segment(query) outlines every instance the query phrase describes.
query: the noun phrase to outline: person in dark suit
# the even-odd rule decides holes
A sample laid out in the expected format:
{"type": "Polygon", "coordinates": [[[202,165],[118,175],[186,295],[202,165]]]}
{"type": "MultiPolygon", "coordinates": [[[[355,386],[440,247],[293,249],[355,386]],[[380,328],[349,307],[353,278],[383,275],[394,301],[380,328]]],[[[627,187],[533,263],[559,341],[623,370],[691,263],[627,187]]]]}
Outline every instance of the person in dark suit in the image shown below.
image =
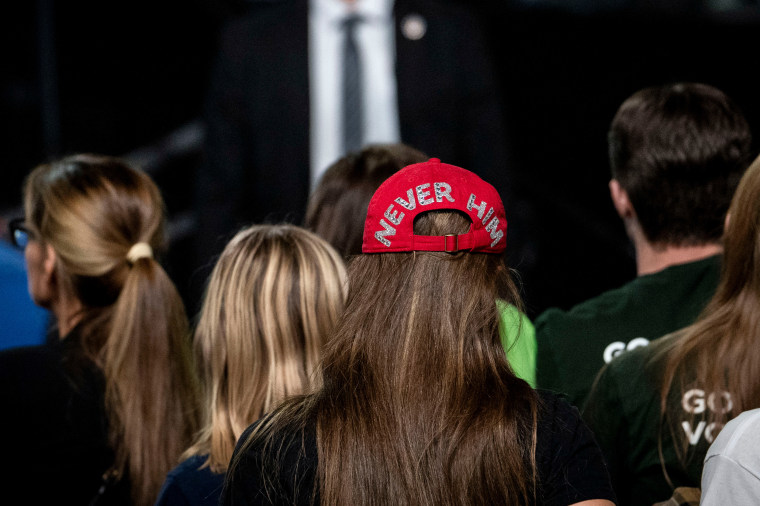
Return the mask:
{"type": "Polygon", "coordinates": [[[229,19],[222,28],[205,110],[207,129],[204,159],[197,178],[199,260],[208,265],[232,233],[247,223],[288,221],[302,223],[308,196],[322,169],[347,153],[341,148],[319,162],[314,150],[331,143],[314,137],[324,133],[318,116],[330,117],[339,114],[316,109],[315,97],[322,98],[313,79],[323,63],[323,50],[315,51],[315,8],[354,10],[370,9],[363,19],[387,24],[390,64],[377,64],[372,54],[363,63],[367,69],[389,68],[390,97],[376,98],[390,105],[374,115],[371,109],[376,97],[370,95],[363,123],[371,129],[379,120],[397,125],[382,134],[365,133],[364,144],[375,142],[402,142],[435,156],[471,169],[494,184],[510,206],[505,124],[493,72],[478,13],[464,2],[440,0],[251,0],[244,11],[229,19]],[[391,109],[390,120],[379,118],[391,109]]]}

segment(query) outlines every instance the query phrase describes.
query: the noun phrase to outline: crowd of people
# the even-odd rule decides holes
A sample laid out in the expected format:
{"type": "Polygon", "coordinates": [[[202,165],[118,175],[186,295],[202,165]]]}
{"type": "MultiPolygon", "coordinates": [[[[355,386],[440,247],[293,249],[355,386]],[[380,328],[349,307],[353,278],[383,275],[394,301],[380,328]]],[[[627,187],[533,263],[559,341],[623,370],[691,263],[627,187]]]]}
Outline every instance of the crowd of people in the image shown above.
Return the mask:
{"type": "MultiPolygon", "coordinates": [[[[726,93],[708,84],[681,82],[639,89],[619,106],[608,131],[611,200],[636,253],[637,277],[626,284],[568,309],[549,308],[532,323],[523,306],[518,271],[510,264],[508,222],[511,228],[509,174],[489,157],[453,140],[464,130],[474,145],[485,118],[440,118],[446,149],[435,145],[419,126],[406,125],[403,107],[428,107],[400,96],[390,137],[366,135],[360,149],[343,150],[329,132],[283,135],[273,149],[273,139],[244,137],[268,122],[258,101],[237,94],[273,56],[250,56],[240,47],[219,62],[212,88],[210,156],[200,181],[207,192],[201,200],[209,271],[199,314],[189,314],[161,259],[167,250],[165,205],[160,189],[147,173],[117,157],[87,153],[68,155],[32,168],[22,187],[24,215],[7,223],[11,243],[23,252],[28,294],[39,310],[17,309],[20,324],[0,330],[0,403],[7,410],[0,427],[7,461],[6,482],[27,504],[139,505],[363,504],[444,505],[452,504],[637,505],[755,504],[760,498],[757,443],[760,438],[760,358],[753,341],[760,336],[760,162],[745,115],[726,93]]],[[[234,46],[240,37],[270,38],[262,23],[277,20],[284,5],[259,5],[225,32],[224,41],[234,46]]],[[[412,52],[429,27],[412,12],[402,25],[404,40],[387,48],[412,52]]],[[[361,15],[380,22],[378,36],[394,2],[375,2],[361,15]]],[[[486,96],[480,107],[491,108],[489,87],[470,82],[454,94],[486,96]]],[[[456,9],[435,14],[454,24],[469,23],[456,9]]],[[[304,126],[284,115],[279,122],[304,126]]],[[[451,64],[442,75],[461,71],[451,64]]]]}

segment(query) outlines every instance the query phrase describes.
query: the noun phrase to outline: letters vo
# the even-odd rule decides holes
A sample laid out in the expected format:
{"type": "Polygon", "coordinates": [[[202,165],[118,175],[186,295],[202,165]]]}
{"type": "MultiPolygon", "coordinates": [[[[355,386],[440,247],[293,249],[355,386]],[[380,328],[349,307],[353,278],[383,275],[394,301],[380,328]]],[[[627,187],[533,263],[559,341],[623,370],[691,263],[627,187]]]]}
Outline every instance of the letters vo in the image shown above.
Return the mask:
{"type": "MultiPolygon", "coordinates": [[[[731,411],[733,404],[730,393],[724,391],[708,393],[701,389],[692,389],[685,392],[681,400],[681,406],[686,413],[695,414],[702,414],[708,409],[715,413],[723,414],[731,411]]],[[[681,425],[688,440],[690,445],[696,446],[703,437],[708,443],[712,443],[719,432],[723,427],[723,423],[713,422],[709,423],[705,420],[701,420],[694,426],[695,420],[683,420],[681,425]]]]}

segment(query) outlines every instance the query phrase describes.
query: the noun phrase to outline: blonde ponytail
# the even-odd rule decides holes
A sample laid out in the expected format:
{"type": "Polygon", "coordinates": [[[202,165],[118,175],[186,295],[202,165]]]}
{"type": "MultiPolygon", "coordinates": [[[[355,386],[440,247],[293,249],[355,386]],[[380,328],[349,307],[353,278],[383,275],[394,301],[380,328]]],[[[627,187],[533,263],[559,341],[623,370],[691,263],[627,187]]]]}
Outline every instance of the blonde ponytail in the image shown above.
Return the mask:
{"type": "Polygon", "coordinates": [[[27,219],[43,241],[52,246],[57,255],[56,277],[82,305],[81,332],[86,351],[102,369],[106,380],[106,412],[108,417],[110,440],[115,456],[113,471],[117,477],[129,477],[134,505],[152,505],[168,472],[177,462],[181,453],[189,444],[199,424],[199,386],[192,360],[188,322],[180,296],[167,274],[152,255],[163,246],[163,203],[158,189],[149,176],[114,158],[92,155],[78,155],[36,168],[28,177],[25,187],[25,208],[27,219]]]}

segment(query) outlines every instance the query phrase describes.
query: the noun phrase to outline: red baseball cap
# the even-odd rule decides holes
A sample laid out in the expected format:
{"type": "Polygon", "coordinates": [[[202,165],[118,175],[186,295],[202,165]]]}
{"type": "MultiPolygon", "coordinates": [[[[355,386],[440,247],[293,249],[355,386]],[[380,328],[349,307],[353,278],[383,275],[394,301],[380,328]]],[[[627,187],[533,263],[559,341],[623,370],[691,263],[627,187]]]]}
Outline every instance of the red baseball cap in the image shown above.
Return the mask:
{"type": "Polygon", "coordinates": [[[376,191],[369,204],[364,231],[362,253],[375,253],[421,251],[504,253],[506,247],[507,222],[503,204],[497,190],[472,172],[456,166],[442,163],[439,159],[432,158],[428,161],[407,166],[384,181],[376,191]],[[412,229],[416,215],[435,210],[458,210],[469,216],[472,222],[469,232],[460,235],[428,236],[415,235],[412,229]]]}

